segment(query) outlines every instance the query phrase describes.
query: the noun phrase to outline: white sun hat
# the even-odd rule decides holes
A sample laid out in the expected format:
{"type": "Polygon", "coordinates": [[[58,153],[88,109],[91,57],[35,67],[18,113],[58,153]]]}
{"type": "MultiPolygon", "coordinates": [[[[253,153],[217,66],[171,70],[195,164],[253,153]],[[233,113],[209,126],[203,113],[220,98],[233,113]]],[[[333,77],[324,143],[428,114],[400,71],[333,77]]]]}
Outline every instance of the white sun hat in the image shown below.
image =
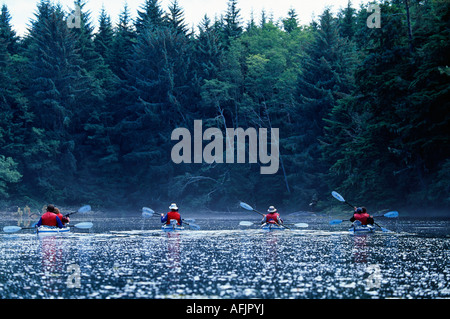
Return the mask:
{"type": "Polygon", "coordinates": [[[277,211],[275,207],[274,206],[270,206],[268,210],[269,213],[272,213],[277,211]]]}

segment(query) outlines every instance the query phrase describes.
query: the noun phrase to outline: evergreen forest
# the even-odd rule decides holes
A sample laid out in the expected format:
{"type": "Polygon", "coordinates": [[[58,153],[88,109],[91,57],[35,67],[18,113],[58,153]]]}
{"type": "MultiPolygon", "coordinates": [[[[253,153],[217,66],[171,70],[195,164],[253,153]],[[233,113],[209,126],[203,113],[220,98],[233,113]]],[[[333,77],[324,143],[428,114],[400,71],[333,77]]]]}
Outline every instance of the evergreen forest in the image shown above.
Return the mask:
{"type": "Polygon", "coordinates": [[[238,210],[238,202],[243,201],[262,209],[272,204],[282,211],[324,211],[338,205],[330,193],[335,189],[352,203],[365,206],[371,211],[385,209],[420,211],[447,210],[450,204],[449,122],[450,118],[450,3],[445,0],[390,0],[376,1],[381,13],[380,27],[368,27],[369,4],[356,7],[350,2],[336,13],[327,7],[311,22],[301,25],[294,8],[277,22],[265,12],[256,12],[248,22],[242,18],[238,0],[229,0],[226,7],[214,17],[207,16],[193,29],[185,20],[182,0],[174,0],[164,9],[158,0],[143,0],[135,19],[126,4],[117,20],[104,9],[100,12],[88,12],[85,0],[74,0],[74,7],[80,7],[79,25],[74,27],[67,23],[72,14],[54,1],[39,0],[29,23],[27,34],[19,36],[12,26],[8,6],[2,5],[0,19],[0,201],[2,209],[26,204],[38,208],[47,203],[71,206],[91,205],[95,207],[136,210],[143,206],[165,209],[173,202],[193,210],[238,210]],[[193,131],[194,120],[202,120],[203,128],[244,128],[279,128],[279,168],[276,174],[260,174],[261,163],[173,163],[170,152],[177,142],[171,139],[172,130],[183,127],[193,131]]]}

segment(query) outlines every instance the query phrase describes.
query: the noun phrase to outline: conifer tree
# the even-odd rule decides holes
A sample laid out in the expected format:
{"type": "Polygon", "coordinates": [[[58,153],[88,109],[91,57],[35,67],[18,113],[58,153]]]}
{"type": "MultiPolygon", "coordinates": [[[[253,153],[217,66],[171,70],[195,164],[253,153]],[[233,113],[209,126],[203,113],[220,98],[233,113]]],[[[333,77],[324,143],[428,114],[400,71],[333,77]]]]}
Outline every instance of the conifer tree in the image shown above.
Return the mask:
{"type": "Polygon", "coordinates": [[[219,70],[222,53],[223,50],[220,41],[220,35],[217,31],[211,24],[211,20],[205,15],[198,27],[199,31],[199,35],[196,39],[194,49],[195,57],[194,62],[197,66],[197,72],[200,79],[211,79],[217,76],[219,70]]]}
{"type": "Polygon", "coordinates": [[[175,0],[163,11],[158,0],[144,0],[134,22],[126,5],[119,16],[119,22],[114,28],[104,7],[100,13],[98,30],[95,34],[85,0],[73,0],[80,9],[79,26],[68,26],[68,13],[50,0],[40,0],[27,34],[21,40],[12,28],[8,8],[3,4],[0,14],[0,199],[49,201],[74,205],[83,202],[108,206],[132,202],[137,206],[179,198],[196,207],[228,208],[245,194],[258,206],[270,202],[280,208],[309,210],[311,200],[319,201],[319,208],[327,208],[330,190],[341,191],[355,203],[363,203],[373,210],[389,207],[441,207],[449,204],[450,167],[448,141],[449,111],[449,5],[443,1],[384,1],[379,3],[382,15],[381,28],[369,28],[366,21],[370,14],[368,4],[352,9],[351,2],[334,17],[329,9],[307,26],[301,26],[293,9],[278,24],[263,11],[260,22],[242,21],[237,0],[229,0],[227,8],[212,21],[206,15],[195,33],[187,28],[180,2],[175,0]],[[175,164],[171,161],[172,131],[179,126],[192,129],[193,119],[203,119],[203,128],[279,128],[279,171],[272,175],[260,175],[260,163],[230,164],[175,164]]]}
{"type": "Polygon", "coordinates": [[[339,14],[339,32],[342,37],[347,39],[352,40],[355,32],[356,24],[356,9],[353,8],[350,0],[349,0],[346,8],[343,9],[339,14]]]}
{"type": "Polygon", "coordinates": [[[102,7],[99,17],[98,23],[99,25],[97,33],[95,34],[94,43],[95,51],[102,56],[106,64],[110,65],[111,61],[111,53],[114,34],[110,16],[106,12],[104,7],[102,7]]]}
{"type": "Polygon", "coordinates": [[[150,28],[150,30],[154,30],[164,25],[165,23],[164,12],[161,8],[158,0],[145,0],[145,2],[142,7],[141,6],[142,11],[138,10],[138,15],[135,24],[137,34],[140,34],[144,28],[150,28]]]}
{"type": "Polygon", "coordinates": [[[22,159],[21,155],[26,147],[26,141],[27,127],[30,122],[32,117],[28,110],[27,102],[20,90],[16,72],[14,71],[8,50],[8,39],[4,38],[4,34],[0,34],[0,198],[9,196],[9,189],[11,184],[19,182],[22,176],[19,165],[22,159]]]}
{"type": "Polygon", "coordinates": [[[85,139],[82,130],[84,119],[88,119],[87,109],[97,101],[96,92],[97,88],[92,78],[83,67],[85,65],[78,51],[76,34],[68,28],[65,14],[59,5],[54,5],[47,1],[42,0],[38,5],[36,19],[32,22],[29,34],[29,46],[26,52],[28,58],[27,73],[27,96],[30,103],[30,109],[35,115],[34,123],[36,127],[33,138],[39,140],[31,147],[40,149],[43,154],[26,162],[29,181],[35,184],[39,190],[49,195],[75,199],[75,193],[77,188],[76,173],[83,155],[77,147],[85,139]]]}
{"type": "Polygon", "coordinates": [[[228,0],[228,8],[225,14],[224,21],[224,29],[223,29],[226,45],[229,46],[232,40],[237,38],[243,33],[243,28],[241,23],[240,10],[238,6],[237,0],[228,0]]]}
{"type": "Polygon", "coordinates": [[[115,30],[114,35],[114,39],[112,44],[111,65],[110,63],[111,70],[122,80],[126,79],[125,78],[124,70],[127,68],[127,62],[130,58],[132,54],[133,50],[133,46],[136,42],[136,35],[131,23],[130,15],[129,10],[127,5],[125,4],[123,10],[119,16],[119,22],[115,30]]]}
{"type": "Polygon", "coordinates": [[[166,15],[166,23],[168,27],[172,29],[177,33],[182,34],[186,34],[187,32],[187,27],[184,20],[184,13],[182,9],[179,5],[177,0],[173,0],[171,4],[168,9],[168,11],[166,15]]]}
{"type": "Polygon", "coordinates": [[[353,86],[352,77],[352,67],[354,63],[351,47],[346,40],[339,36],[337,22],[327,7],[320,17],[318,28],[314,33],[314,39],[306,49],[306,56],[303,62],[302,72],[298,79],[297,90],[298,97],[296,110],[293,116],[290,131],[296,133],[290,137],[289,148],[293,151],[292,156],[288,159],[290,165],[299,167],[296,179],[302,186],[299,196],[307,203],[314,195],[324,192],[327,186],[323,181],[323,175],[326,165],[321,159],[320,143],[324,135],[324,123],[323,119],[337,103],[338,100],[351,92],[353,86]]]}
{"type": "Polygon", "coordinates": [[[298,28],[298,23],[297,18],[298,16],[296,12],[295,13],[295,9],[291,8],[288,12],[288,17],[281,22],[283,22],[284,30],[289,33],[293,31],[297,28],[298,28]]]}
{"type": "Polygon", "coordinates": [[[1,8],[0,21],[0,36],[6,44],[8,53],[12,55],[18,53],[18,41],[19,37],[17,36],[10,23],[11,19],[11,16],[7,7],[4,3],[1,8]]]}

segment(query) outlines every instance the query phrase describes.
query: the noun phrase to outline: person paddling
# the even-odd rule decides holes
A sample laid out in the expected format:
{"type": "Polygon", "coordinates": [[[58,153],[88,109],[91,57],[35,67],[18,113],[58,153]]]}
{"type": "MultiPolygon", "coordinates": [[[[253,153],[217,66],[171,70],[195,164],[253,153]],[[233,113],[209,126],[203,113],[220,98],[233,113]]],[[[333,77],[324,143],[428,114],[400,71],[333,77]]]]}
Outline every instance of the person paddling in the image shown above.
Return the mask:
{"type": "Polygon", "coordinates": [[[169,207],[170,211],[166,214],[167,215],[161,214],[161,223],[165,223],[168,225],[170,224],[170,220],[175,219],[173,220],[177,220],[177,225],[182,225],[182,221],[180,213],[178,212],[178,208],[176,204],[174,203],[172,203],[169,207]]]}
{"type": "Polygon", "coordinates": [[[42,225],[58,227],[59,228],[64,228],[64,226],[61,221],[61,220],[56,214],[54,205],[49,204],[47,207],[46,211],[47,212],[42,215],[40,219],[36,225],[36,227],[38,227],[42,225]]]}
{"type": "Polygon", "coordinates": [[[55,213],[61,221],[64,226],[68,223],[70,222],[70,220],[68,216],[67,217],[62,215],[62,214],[59,209],[60,208],[55,207],[54,210],[55,213]]]}
{"type": "Polygon", "coordinates": [[[283,220],[281,219],[279,214],[274,206],[270,206],[268,210],[268,214],[264,215],[264,216],[261,222],[262,224],[266,223],[273,224],[283,224],[283,220]]]}
{"type": "Polygon", "coordinates": [[[368,224],[372,225],[374,224],[374,220],[372,216],[371,216],[367,213],[367,209],[364,207],[354,207],[355,211],[353,215],[350,219],[351,222],[353,222],[357,220],[361,222],[362,225],[368,225],[368,224]]]}

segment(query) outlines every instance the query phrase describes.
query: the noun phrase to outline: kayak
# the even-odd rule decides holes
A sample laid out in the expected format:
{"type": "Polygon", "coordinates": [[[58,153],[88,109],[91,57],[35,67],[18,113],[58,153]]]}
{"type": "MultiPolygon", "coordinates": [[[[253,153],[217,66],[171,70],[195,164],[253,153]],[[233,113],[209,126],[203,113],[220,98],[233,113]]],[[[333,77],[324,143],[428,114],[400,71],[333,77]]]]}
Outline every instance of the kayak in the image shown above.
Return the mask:
{"type": "Polygon", "coordinates": [[[170,219],[170,224],[164,224],[161,228],[163,231],[168,232],[175,231],[179,231],[184,230],[184,227],[180,225],[177,224],[177,221],[172,219],[171,221],[170,219]]]}
{"type": "Polygon", "coordinates": [[[268,231],[285,230],[285,227],[281,226],[281,225],[269,223],[266,223],[261,226],[261,230],[268,231]]]}
{"type": "Polygon", "coordinates": [[[40,234],[44,235],[45,234],[53,234],[66,233],[70,232],[70,227],[58,228],[58,227],[42,225],[37,228],[37,233],[40,234]]]}
{"type": "Polygon", "coordinates": [[[372,225],[362,225],[360,221],[356,221],[352,223],[352,227],[348,231],[352,234],[363,234],[374,233],[375,231],[375,227],[372,225]]]}
{"type": "Polygon", "coordinates": [[[167,232],[176,231],[180,231],[184,230],[184,227],[179,225],[164,225],[160,228],[164,231],[167,232]]]}

